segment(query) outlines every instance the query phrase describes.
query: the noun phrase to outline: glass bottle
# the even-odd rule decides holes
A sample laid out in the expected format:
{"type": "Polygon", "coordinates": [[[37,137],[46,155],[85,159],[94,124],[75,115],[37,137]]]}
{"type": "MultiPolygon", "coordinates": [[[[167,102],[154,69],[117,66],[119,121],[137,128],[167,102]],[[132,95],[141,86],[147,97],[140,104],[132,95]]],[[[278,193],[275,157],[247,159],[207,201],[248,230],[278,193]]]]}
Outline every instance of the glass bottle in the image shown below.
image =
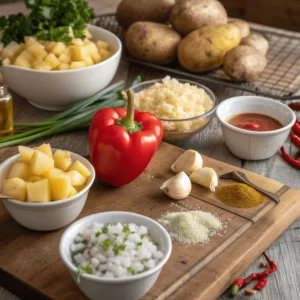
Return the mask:
{"type": "Polygon", "coordinates": [[[0,84],[0,136],[3,136],[8,135],[13,133],[14,126],[13,119],[13,110],[12,97],[10,93],[7,90],[5,85],[0,84]]]}

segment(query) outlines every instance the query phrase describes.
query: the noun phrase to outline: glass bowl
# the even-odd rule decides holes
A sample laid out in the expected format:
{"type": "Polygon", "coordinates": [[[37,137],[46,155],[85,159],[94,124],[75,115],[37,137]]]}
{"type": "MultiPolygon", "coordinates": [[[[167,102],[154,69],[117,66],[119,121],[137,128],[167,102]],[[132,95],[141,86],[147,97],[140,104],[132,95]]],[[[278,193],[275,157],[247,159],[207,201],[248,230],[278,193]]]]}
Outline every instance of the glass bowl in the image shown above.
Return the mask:
{"type": "MultiPolygon", "coordinates": [[[[197,87],[204,89],[207,94],[213,102],[213,106],[209,111],[204,114],[197,116],[189,118],[181,119],[170,119],[160,118],[164,129],[164,133],[163,140],[167,141],[170,140],[179,140],[188,138],[192,136],[206,128],[214,115],[217,107],[218,101],[215,95],[210,89],[205,86],[193,81],[183,79],[173,78],[182,83],[188,83],[197,87]]],[[[140,91],[148,88],[156,83],[162,83],[162,79],[153,79],[155,80],[146,81],[139,84],[133,87],[132,89],[134,93],[138,93],[140,91]]],[[[139,109],[138,107],[135,108],[139,109]]]]}

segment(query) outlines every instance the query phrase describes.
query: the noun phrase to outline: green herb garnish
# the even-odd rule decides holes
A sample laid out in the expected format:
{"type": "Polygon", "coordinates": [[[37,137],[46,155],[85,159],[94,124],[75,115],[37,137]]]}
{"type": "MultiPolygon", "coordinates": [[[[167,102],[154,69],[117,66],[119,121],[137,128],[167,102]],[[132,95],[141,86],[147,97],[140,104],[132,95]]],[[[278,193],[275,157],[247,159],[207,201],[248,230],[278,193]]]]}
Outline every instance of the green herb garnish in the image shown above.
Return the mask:
{"type": "Polygon", "coordinates": [[[128,226],[124,226],[122,231],[125,233],[130,233],[130,230],[128,226]]]}
{"type": "Polygon", "coordinates": [[[85,266],[87,267],[79,267],[78,269],[77,276],[77,280],[79,284],[80,282],[80,276],[85,273],[90,274],[92,274],[92,269],[90,265],[85,266]]]}
{"type": "Polygon", "coordinates": [[[133,268],[128,267],[127,270],[127,272],[133,275],[134,275],[137,273],[133,270],[131,269],[133,268]]]}
{"type": "Polygon", "coordinates": [[[99,232],[96,232],[95,236],[98,237],[101,235],[101,232],[97,231],[99,232]]]}
{"type": "Polygon", "coordinates": [[[142,234],[141,237],[142,240],[144,237],[148,237],[148,234],[142,234]]]}
{"type": "Polygon", "coordinates": [[[114,242],[110,239],[106,239],[106,241],[105,239],[102,245],[102,249],[106,251],[107,249],[108,251],[108,249],[113,243],[114,242]]]}
{"type": "Polygon", "coordinates": [[[75,262],[74,257],[75,256],[80,253],[80,254],[84,254],[83,253],[85,249],[85,248],[82,249],[74,251],[71,251],[71,258],[73,263],[76,264],[76,260],[75,262]]]}
{"type": "Polygon", "coordinates": [[[104,227],[102,230],[102,233],[106,233],[104,234],[108,233],[108,227],[104,227]]]}
{"type": "Polygon", "coordinates": [[[138,245],[136,246],[141,246],[142,244],[142,242],[140,242],[136,244],[138,245]]]}
{"type": "Polygon", "coordinates": [[[124,244],[119,245],[115,244],[113,250],[116,256],[117,255],[118,255],[120,251],[124,251],[126,247],[126,245],[124,244]]]}

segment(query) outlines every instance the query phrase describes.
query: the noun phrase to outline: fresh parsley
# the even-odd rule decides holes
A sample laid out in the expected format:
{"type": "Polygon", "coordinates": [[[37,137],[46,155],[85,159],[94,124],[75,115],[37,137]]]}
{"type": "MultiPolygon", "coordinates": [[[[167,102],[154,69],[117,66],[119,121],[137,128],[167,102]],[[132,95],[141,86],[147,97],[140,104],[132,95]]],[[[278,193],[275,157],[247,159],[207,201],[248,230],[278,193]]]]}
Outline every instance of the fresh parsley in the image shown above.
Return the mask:
{"type": "Polygon", "coordinates": [[[108,251],[108,249],[113,243],[114,242],[110,239],[106,239],[106,241],[105,239],[102,245],[102,249],[106,251],[107,249],[108,251]]]}
{"type": "Polygon", "coordinates": [[[117,255],[118,255],[120,251],[124,251],[126,247],[126,245],[124,244],[119,245],[115,244],[113,248],[113,250],[116,256],[117,255]]]}
{"type": "Polygon", "coordinates": [[[98,237],[101,235],[101,232],[97,231],[99,232],[96,232],[95,236],[98,237]]]}
{"type": "Polygon", "coordinates": [[[87,267],[80,267],[78,268],[77,277],[77,282],[80,283],[80,279],[81,275],[85,273],[90,274],[92,274],[92,269],[90,265],[85,266],[87,267]]]}
{"type": "Polygon", "coordinates": [[[106,233],[104,234],[108,233],[108,227],[104,227],[102,230],[102,233],[106,233]]]}

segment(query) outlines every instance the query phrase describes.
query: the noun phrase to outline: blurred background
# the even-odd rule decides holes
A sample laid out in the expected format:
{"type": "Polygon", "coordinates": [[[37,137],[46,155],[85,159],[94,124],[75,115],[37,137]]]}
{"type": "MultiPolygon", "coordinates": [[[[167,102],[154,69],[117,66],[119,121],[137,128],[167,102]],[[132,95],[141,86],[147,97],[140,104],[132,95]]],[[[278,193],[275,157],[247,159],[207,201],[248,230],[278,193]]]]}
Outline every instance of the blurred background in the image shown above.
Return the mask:
{"type": "MultiPolygon", "coordinates": [[[[295,31],[300,31],[300,0],[230,0],[220,0],[224,5],[230,17],[240,18],[257,23],[271,26],[281,28],[287,29],[295,31]]],[[[0,0],[0,5],[5,4],[23,2],[23,0],[0,0]]],[[[99,4],[105,2],[109,7],[109,0],[98,0],[99,4]]],[[[2,14],[4,9],[0,7],[0,15],[2,14]]]]}

